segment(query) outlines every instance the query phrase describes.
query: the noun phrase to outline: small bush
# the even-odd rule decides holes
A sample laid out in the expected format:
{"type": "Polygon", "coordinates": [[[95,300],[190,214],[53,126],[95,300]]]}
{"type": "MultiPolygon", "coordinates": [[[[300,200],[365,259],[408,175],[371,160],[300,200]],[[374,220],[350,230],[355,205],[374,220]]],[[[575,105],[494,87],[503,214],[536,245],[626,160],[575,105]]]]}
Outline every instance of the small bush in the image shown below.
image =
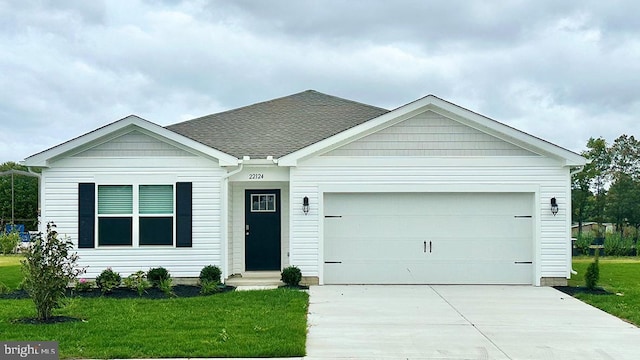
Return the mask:
{"type": "Polygon", "coordinates": [[[145,291],[152,285],[148,282],[146,278],[146,273],[141,270],[130,275],[123,280],[124,284],[128,289],[136,290],[139,296],[142,296],[145,291]]]}
{"type": "Polygon", "coordinates": [[[96,279],[96,284],[103,294],[112,292],[111,291],[116,288],[119,287],[122,279],[119,273],[115,272],[109,267],[100,274],[96,279]]]}
{"type": "Polygon", "coordinates": [[[205,281],[201,281],[200,287],[201,286],[200,294],[204,295],[208,295],[216,293],[220,291],[220,284],[218,281],[214,281],[204,280],[205,281]]]}
{"type": "Polygon", "coordinates": [[[1,282],[0,283],[0,295],[7,294],[11,292],[11,289],[5,284],[1,282]]]}
{"type": "Polygon", "coordinates": [[[615,233],[613,234],[607,234],[603,245],[604,255],[607,256],[630,256],[635,255],[635,245],[632,237],[621,237],[619,233],[615,233]]]}
{"type": "Polygon", "coordinates": [[[83,278],[76,280],[74,287],[75,291],[80,292],[86,292],[90,290],[93,286],[93,282],[87,280],[83,278]]]}
{"type": "Polygon", "coordinates": [[[47,224],[47,235],[45,240],[39,233],[25,253],[25,258],[22,262],[22,272],[24,277],[23,286],[35,304],[38,319],[43,320],[49,319],[52,315],[53,309],[61,307],[66,296],[65,292],[67,285],[84,272],[84,268],[77,268],[76,264],[78,257],[76,253],[70,253],[74,245],[68,239],[60,240],[55,229],[55,224],[51,222],[47,224]]]}
{"type": "Polygon", "coordinates": [[[221,271],[219,267],[218,266],[210,265],[206,265],[201,271],[199,277],[200,283],[203,284],[206,282],[213,282],[220,283],[221,279],[221,271]]]}
{"type": "Polygon", "coordinates": [[[290,266],[282,270],[281,276],[281,280],[286,284],[290,286],[298,286],[302,278],[301,270],[298,267],[294,266],[290,266]]]}
{"type": "Polygon", "coordinates": [[[151,284],[151,285],[155,287],[159,287],[161,281],[170,279],[170,275],[168,271],[164,268],[162,267],[157,267],[159,268],[154,268],[150,269],[147,273],[147,279],[151,284]]]}
{"type": "Polygon", "coordinates": [[[594,242],[595,238],[594,232],[590,231],[586,231],[588,232],[583,232],[581,236],[577,236],[575,245],[580,254],[584,255],[588,255],[590,250],[590,245],[594,242]]]}
{"type": "Polygon", "coordinates": [[[599,280],[599,263],[597,255],[593,263],[589,264],[586,271],[585,275],[585,279],[586,287],[591,290],[595,289],[599,280]]]}
{"type": "Polygon", "coordinates": [[[14,253],[17,247],[21,240],[19,234],[16,232],[11,232],[9,233],[4,233],[0,234],[0,249],[3,255],[14,253]]]}
{"type": "Polygon", "coordinates": [[[174,292],[173,291],[172,279],[170,277],[165,279],[161,279],[157,286],[167,297],[174,297],[176,296],[174,292]]]}

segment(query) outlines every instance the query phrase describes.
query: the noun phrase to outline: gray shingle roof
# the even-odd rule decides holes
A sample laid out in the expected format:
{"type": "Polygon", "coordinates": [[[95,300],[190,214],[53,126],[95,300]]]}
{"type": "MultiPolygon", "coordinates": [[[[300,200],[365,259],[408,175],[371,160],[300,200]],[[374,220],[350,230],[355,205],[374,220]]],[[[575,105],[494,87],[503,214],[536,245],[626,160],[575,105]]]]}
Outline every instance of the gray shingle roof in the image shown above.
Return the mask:
{"type": "Polygon", "coordinates": [[[189,138],[236,157],[249,156],[253,158],[280,157],[310,145],[388,112],[388,110],[328,95],[311,90],[223,112],[167,126],[166,128],[189,138]]]}

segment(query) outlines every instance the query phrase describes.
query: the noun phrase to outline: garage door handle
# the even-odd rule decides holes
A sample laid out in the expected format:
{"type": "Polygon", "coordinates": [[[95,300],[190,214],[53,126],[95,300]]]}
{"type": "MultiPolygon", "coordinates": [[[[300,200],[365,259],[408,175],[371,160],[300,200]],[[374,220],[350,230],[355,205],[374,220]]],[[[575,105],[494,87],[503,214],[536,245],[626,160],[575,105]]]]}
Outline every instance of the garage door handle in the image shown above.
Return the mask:
{"type": "MultiPolygon", "coordinates": [[[[426,247],[427,245],[425,240],[423,243],[423,252],[426,253],[426,247]]],[[[429,241],[429,251],[431,254],[432,250],[432,241],[429,241]]]]}
{"type": "Polygon", "coordinates": [[[426,241],[424,241],[423,250],[424,253],[426,253],[426,241]]]}
{"type": "Polygon", "coordinates": [[[432,241],[430,241],[429,244],[429,248],[430,252],[429,250],[430,254],[432,251],[432,241]]]}

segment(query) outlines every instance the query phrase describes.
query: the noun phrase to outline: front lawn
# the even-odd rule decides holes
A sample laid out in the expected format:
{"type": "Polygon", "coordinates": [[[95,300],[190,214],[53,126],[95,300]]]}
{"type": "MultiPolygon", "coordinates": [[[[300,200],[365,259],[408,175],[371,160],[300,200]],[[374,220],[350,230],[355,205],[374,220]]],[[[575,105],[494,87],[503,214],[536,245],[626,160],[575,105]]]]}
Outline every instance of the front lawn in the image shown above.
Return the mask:
{"type": "MultiPolygon", "coordinates": [[[[304,356],[307,326],[308,293],[295,290],[277,289],[265,291],[230,292],[208,296],[166,299],[70,298],[68,306],[55,312],[54,315],[78,318],[80,321],[37,325],[19,322],[15,320],[36,317],[35,307],[30,299],[12,300],[0,298],[0,339],[4,341],[59,341],[60,358],[182,358],[205,357],[281,357],[304,356]]],[[[21,281],[19,257],[0,257],[0,281],[15,289],[21,281]]]]}
{"type": "MultiPolygon", "coordinates": [[[[599,295],[583,293],[576,294],[575,297],[620,318],[624,319],[636,325],[640,325],[640,259],[635,257],[615,258],[601,257],[599,261],[600,275],[600,280],[597,285],[612,293],[611,295],[599,295]]],[[[584,286],[584,274],[589,263],[593,262],[593,258],[583,257],[579,257],[573,259],[573,267],[579,274],[573,275],[569,283],[570,286],[584,286]]]]}
{"type": "Polygon", "coordinates": [[[20,261],[24,258],[22,255],[0,255],[0,282],[7,286],[10,289],[16,289],[19,285],[22,280],[21,267],[20,261]]]}

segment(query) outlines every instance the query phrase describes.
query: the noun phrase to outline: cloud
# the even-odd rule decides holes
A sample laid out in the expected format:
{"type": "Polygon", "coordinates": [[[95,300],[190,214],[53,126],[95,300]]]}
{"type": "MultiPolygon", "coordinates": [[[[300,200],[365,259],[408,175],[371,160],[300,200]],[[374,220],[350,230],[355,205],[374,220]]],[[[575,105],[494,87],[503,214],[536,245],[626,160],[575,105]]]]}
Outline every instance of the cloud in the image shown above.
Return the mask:
{"type": "Polygon", "coordinates": [[[0,48],[12,50],[0,57],[0,129],[5,136],[0,144],[0,161],[18,160],[133,113],[163,125],[311,89],[391,109],[431,93],[488,116],[579,152],[589,137],[604,136],[610,141],[622,133],[639,136],[638,115],[640,86],[640,24],[635,20],[640,4],[624,0],[615,4],[587,1],[580,2],[522,1],[479,3],[458,0],[436,4],[420,1],[294,1],[149,1],[30,1],[1,3],[0,48]]]}

